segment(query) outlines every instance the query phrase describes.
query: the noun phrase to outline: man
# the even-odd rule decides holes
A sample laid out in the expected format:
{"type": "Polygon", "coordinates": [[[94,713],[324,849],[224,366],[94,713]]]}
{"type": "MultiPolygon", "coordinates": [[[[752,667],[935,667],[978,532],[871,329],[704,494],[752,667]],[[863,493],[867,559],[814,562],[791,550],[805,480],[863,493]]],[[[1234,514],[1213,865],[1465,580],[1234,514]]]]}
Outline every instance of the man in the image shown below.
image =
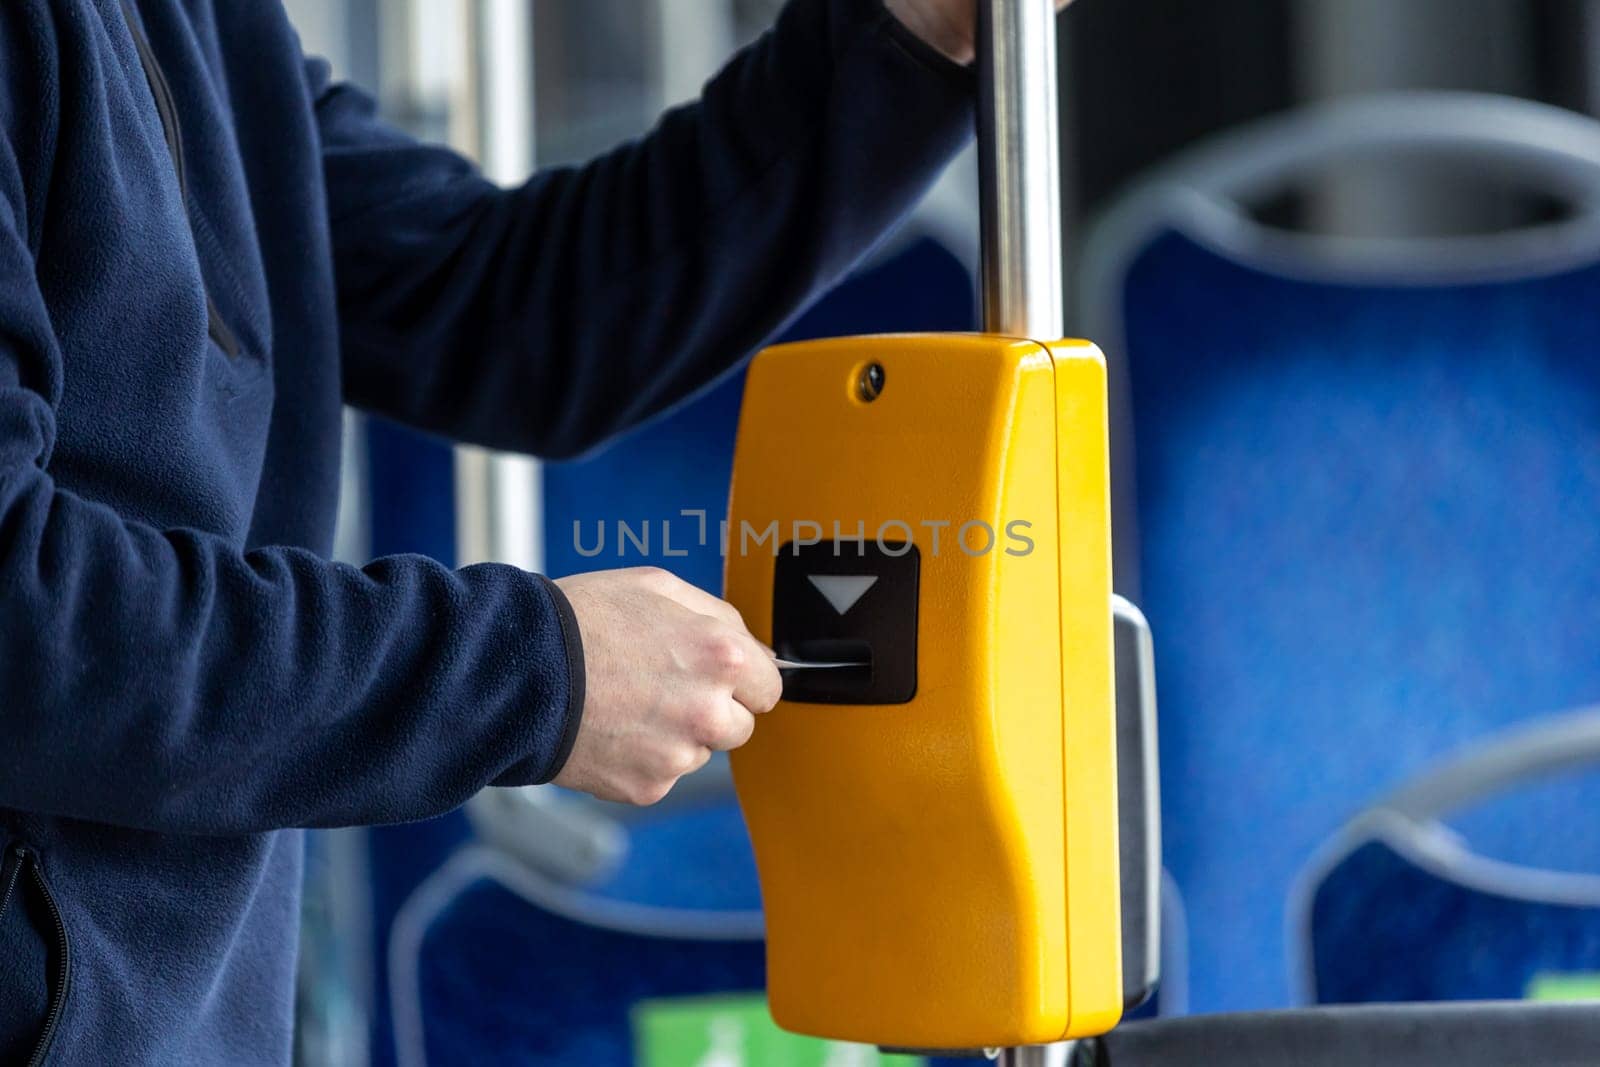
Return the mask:
{"type": "Polygon", "coordinates": [[[0,890],[0,1062],[285,1064],[288,1060],[303,827],[414,820],[450,810],[483,786],[555,782],[602,797],[649,804],[716,750],[739,746],[781,693],[777,670],[731,606],[653,570],[592,573],[555,582],[497,564],[453,571],[420,557],[383,558],[361,569],[330,563],[342,402],[470,442],[550,456],[572,456],[686,398],[738,362],[840,276],[905,213],[969,135],[974,0],[795,0],[768,36],[733,60],[695,106],[669,113],[650,136],[581,168],[546,172],[503,192],[450,152],[417,144],[374,119],[371,101],[304,58],[279,6],[266,0],[7,0],[0,8],[0,890]]]}

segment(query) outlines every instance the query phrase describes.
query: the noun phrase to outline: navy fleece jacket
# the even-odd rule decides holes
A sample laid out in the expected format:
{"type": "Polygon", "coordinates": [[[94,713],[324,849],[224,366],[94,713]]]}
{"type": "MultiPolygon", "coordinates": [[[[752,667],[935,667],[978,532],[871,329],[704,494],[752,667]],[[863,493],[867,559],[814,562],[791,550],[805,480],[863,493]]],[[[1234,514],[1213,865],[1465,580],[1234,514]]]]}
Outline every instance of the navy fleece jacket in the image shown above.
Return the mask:
{"type": "Polygon", "coordinates": [[[342,402],[471,442],[559,457],[578,453],[686,398],[735,364],[853,264],[911,206],[970,130],[970,78],[906,33],[875,0],[794,0],[772,33],[734,59],[695,105],[669,113],[650,136],[580,168],[544,171],[519,188],[499,190],[451,152],[420,145],[374,119],[372,102],[305,59],[279,5],[266,0],[8,0],[0,5],[0,848],[0,1063],[46,1050],[50,1064],[288,1063],[303,827],[418,819],[451,809],[484,785],[539,783],[557,771],[581,714],[582,656],[571,614],[548,581],[503,565],[451,569],[421,557],[384,558],[360,569],[330,562],[342,402]]]}

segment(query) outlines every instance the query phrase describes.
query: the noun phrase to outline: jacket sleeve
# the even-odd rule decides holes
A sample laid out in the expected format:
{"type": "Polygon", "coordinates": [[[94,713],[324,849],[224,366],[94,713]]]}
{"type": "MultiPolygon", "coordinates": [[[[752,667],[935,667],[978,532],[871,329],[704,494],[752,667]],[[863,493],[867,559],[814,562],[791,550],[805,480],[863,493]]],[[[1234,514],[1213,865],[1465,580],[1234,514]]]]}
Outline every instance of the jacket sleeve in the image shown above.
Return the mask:
{"type": "Polygon", "coordinates": [[[903,28],[878,0],[792,0],[770,33],[737,55],[693,104],[669,112],[648,136],[581,167],[545,169],[517,189],[496,189],[453,152],[417,144],[374,119],[372,102],[353,88],[329,85],[325,64],[307,66],[321,135],[343,332],[346,399],[419,427],[482,444],[558,457],[576,454],[683,400],[734,367],[852,267],[914,204],[971,134],[974,78],[903,28]]]}
{"type": "Polygon", "coordinates": [[[295,549],[241,550],[208,533],[143,525],[56,485],[49,466],[62,387],[61,354],[38,283],[28,226],[29,206],[12,141],[0,127],[0,807],[157,831],[232,834],[286,827],[409,820],[447,811],[487,783],[524,784],[550,777],[564,759],[582,706],[582,662],[575,624],[560,592],[543,579],[508,567],[484,566],[453,572],[421,557],[389,558],[356,570],[295,549]]]}

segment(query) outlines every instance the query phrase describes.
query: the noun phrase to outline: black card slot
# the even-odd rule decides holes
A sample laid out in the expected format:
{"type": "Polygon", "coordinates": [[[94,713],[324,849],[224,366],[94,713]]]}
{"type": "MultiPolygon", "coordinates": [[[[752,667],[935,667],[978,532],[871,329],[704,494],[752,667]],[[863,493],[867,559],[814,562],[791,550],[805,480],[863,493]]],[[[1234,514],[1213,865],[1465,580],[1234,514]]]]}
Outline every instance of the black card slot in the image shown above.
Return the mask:
{"type": "Polygon", "coordinates": [[[845,682],[858,685],[870,684],[872,677],[872,649],[866,641],[847,639],[815,639],[792,641],[775,650],[781,659],[802,663],[831,664],[853,664],[855,666],[795,668],[794,673],[825,673],[845,682]]]}
{"type": "Polygon", "coordinates": [[[784,671],[784,696],[789,702],[864,705],[902,704],[913,700],[916,688],[918,594],[920,555],[915,545],[903,543],[880,544],[871,542],[784,544],[775,561],[772,630],[773,647],[781,658],[802,662],[861,662],[864,666],[829,669],[795,669],[784,671]]]}

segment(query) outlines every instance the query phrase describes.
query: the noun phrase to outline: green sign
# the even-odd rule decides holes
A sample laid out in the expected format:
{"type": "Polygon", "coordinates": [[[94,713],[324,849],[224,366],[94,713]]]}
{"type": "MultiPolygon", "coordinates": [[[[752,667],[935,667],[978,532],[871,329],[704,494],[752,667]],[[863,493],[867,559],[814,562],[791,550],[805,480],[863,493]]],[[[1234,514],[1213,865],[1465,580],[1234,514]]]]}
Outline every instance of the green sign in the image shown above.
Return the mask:
{"type": "Polygon", "coordinates": [[[632,1015],[637,1067],[916,1067],[924,1061],[913,1057],[882,1054],[873,1046],[823,1040],[790,1034],[778,1028],[771,1018],[764,998],[758,995],[729,995],[645,1001],[635,1005],[632,1015]]]}
{"type": "Polygon", "coordinates": [[[1600,1000],[1600,973],[1592,972],[1562,973],[1556,972],[1540,972],[1531,978],[1525,990],[1525,999],[1540,1001],[1579,1001],[1600,1000]]]}

